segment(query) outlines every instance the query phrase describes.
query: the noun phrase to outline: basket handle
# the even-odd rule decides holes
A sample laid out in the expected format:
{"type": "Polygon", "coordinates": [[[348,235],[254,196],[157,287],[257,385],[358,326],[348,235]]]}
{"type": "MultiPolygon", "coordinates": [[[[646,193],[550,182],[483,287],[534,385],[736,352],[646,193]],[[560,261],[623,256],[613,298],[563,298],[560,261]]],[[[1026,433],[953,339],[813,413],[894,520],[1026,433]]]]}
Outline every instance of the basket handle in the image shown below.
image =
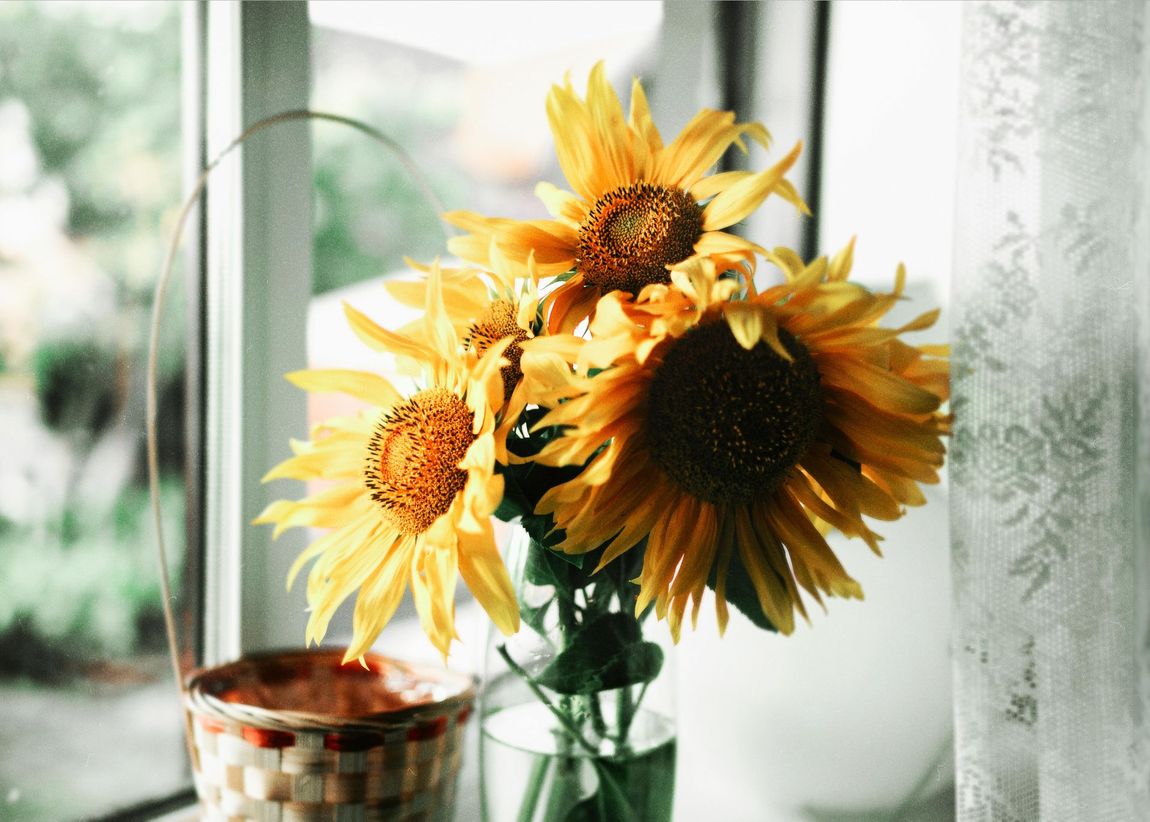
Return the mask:
{"type": "MultiPolygon", "coordinates": [[[[147,471],[159,566],[165,632],[172,669],[182,705],[186,702],[187,691],[179,655],[179,640],[173,608],[169,579],[169,566],[160,508],[157,433],[157,371],[160,328],[167,290],[188,217],[205,189],[210,176],[226,156],[257,133],[280,123],[303,120],[319,120],[337,123],[356,129],[387,148],[408,171],[428,204],[439,214],[446,210],[430,186],[425,176],[402,146],[379,130],[358,120],[335,114],[305,110],[289,110],[262,119],[252,124],[220,151],[202,171],[193,188],[184,201],[168,244],[162,268],[154,289],[146,375],[146,411],[145,420],[147,471]]],[[[195,764],[197,760],[190,721],[185,719],[185,739],[191,761],[195,764]]]]}

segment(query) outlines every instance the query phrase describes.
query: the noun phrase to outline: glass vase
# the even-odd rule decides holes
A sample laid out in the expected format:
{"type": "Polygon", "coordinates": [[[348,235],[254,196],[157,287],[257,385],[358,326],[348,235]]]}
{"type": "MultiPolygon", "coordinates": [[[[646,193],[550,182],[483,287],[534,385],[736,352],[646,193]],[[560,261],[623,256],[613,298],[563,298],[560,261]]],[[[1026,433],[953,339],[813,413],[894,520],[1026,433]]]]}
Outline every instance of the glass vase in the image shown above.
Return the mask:
{"type": "Polygon", "coordinates": [[[669,822],[672,813],[676,748],[674,712],[674,675],[667,627],[647,612],[639,619],[634,614],[642,552],[633,549],[595,574],[598,553],[568,557],[546,548],[515,526],[506,556],[519,598],[523,627],[510,639],[493,630],[487,649],[484,683],[480,696],[481,735],[480,750],[482,817],[489,822],[669,822]]]}

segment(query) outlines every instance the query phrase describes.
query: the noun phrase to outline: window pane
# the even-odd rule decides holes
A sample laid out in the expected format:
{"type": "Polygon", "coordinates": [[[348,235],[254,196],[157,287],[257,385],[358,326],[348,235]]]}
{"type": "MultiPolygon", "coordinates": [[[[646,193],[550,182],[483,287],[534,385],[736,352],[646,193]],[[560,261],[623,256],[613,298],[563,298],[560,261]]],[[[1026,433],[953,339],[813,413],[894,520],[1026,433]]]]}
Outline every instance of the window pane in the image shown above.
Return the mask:
{"type": "MultiPolygon", "coordinates": [[[[364,119],[398,141],[425,173],[444,207],[525,219],[550,217],[533,191],[541,179],[568,188],[557,164],[545,112],[546,92],[568,72],[581,93],[593,62],[603,58],[613,84],[626,91],[634,74],[651,81],[663,9],[659,2],[565,3],[347,3],[311,2],[313,75],[312,108],[364,119]]],[[[340,303],[345,300],[394,329],[418,315],[388,298],[380,280],[406,272],[405,255],[423,263],[447,255],[444,227],[400,164],[386,150],[350,130],[319,123],[312,131],[316,183],[313,298],[308,321],[308,357],[310,366],[379,369],[380,361],[347,329],[340,303]]],[[[423,634],[408,597],[376,646],[388,654],[438,663],[438,656],[423,634]]],[[[487,620],[461,584],[455,624],[463,641],[454,646],[450,664],[457,669],[479,670],[487,620]]],[[[478,759],[473,738],[463,760],[457,793],[457,820],[473,819],[478,809],[478,759]]],[[[308,396],[311,421],[353,412],[349,400],[333,394],[308,396]]],[[[350,608],[344,608],[329,629],[332,644],[351,637],[350,608]]],[[[296,609],[303,604],[302,584],[286,600],[296,609]]],[[[411,381],[401,377],[396,384],[407,388],[411,381]]]]}
{"type": "MultiPolygon", "coordinates": [[[[465,209],[520,218],[548,218],[532,189],[540,179],[565,185],[555,159],[544,106],[547,90],[568,72],[581,92],[593,62],[604,60],[611,78],[626,97],[632,75],[651,76],[663,9],[658,2],[441,3],[403,2],[368,3],[325,0],[309,6],[313,27],[313,108],[361,118],[381,129],[409,150],[447,209],[465,209]]],[[[318,293],[404,268],[403,256],[424,260],[446,253],[444,232],[432,206],[421,197],[404,168],[383,149],[348,129],[317,126],[314,153],[317,188],[314,291],[318,293]]]]}
{"type": "MultiPolygon", "coordinates": [[[[426,175],[444,207],[525,219],[550,218],[533,190],[542,179],[568,188],[557,163],[545,111],[546,93],[568,73],[581,94],[593,63],[604,59],[610,79],[627,100],[631,76],[652,80],[663,12],[661,2],[439,3],[403,2],[371,3],[311,2],[313,81],[311,108],[365,120],[398,141],[426,175]]],[[[407,271],[404,256],[423,262],[447,256],[445,227],[402,165],[382,147],[351,130],[320,123],[312,130],[316,186],[313,282],[314,299],[309,313],[308,352],[311,367],[380,368],[379,356],[364,347],[347,327],[340,302],[346,300],[393,329],[419,315],[389,299],[380,280],[407,271]]],[[[338,394],[309,395],[309,418],[314,421],[353,412],[353,401],[338,394]]],[[[482,636],[467,639],[453,663],[467,668],[482,649],[482,636]]],[[[403,653],[435,659],[434,650],[415,630],[403,653]]],[[[350,607],[332,624],[333,641],[350,636],[350,607]]],[[[388,649],[406,645],[406,630],[397,623],[385,636],[388,649]]],[[[301,589],[290,594],[296,608],[304,598],[301,589]]],[[[464,606],[459,618],[464,632],[470,611],[464,606]]],[[[408,601],[399,615],[415,617],[408,601]]]]}
{"type": "MultiPolygon", "coordinates": [[[[0,455],[0,728],[0,817],[27,820],[89,817],[173,792],[185,784],[181,715],[165,650],[143,448],[144,374],[151,295],[165,234],[181,196],[180,147],[179,7],[174,3],[0,3],[0,455]]],[[[173,558],[182,555],[183,481],[183,327],[178,287],[167,317],[159,378],[162,493],[173,558]]]]}

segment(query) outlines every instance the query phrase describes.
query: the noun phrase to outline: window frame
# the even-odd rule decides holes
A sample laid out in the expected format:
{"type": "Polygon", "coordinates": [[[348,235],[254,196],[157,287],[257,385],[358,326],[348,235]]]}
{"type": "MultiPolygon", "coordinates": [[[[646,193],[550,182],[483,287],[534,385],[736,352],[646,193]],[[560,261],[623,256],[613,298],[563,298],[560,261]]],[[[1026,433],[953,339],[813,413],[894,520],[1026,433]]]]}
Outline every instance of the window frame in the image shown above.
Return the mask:
{"type": "MultiPolygon", "coordinates": [[[[190,215],[183,254],[186,301],[186,554],[179,624],[183,672],[228,661],[252,650],[297,645],[307,617],[301,604],[281,593],[289,564],[303,544],[303,535],[285,537],[273,547],[269,530],[249,525],[273,495],[259,480],[268,467],[289,454],[289,436],[298,436],[306,421],[304,398],[280,376],[303,363],[311,260],[311,147],[307,123],[288,123],[259,135],[229,156],[213,174],[197,208],[190,215]]],[[[278,111],[307,108],[310,86],[309,25],[306,2],[228,3],[188,0],[182,7],[183,108],[185,192],[190,192],[202,169],[249,123],[278,111]]],[[[110,822],[155,819],[186,820],[198,801],[189,773],[188,786],[167,796],[154,797],[99,817],[110,822]]]]}
{"type": "MultiPolygon", "coordinates": [[[[311,290],[313,180],[308,122],[275,125],[232,153],[215,171],[186,232],[187,348],[187,517],[186,608],[182,626],[185,669],[228,662],[249,651],[298,646],[307,622],[300,589],[284,595],[284,578],[308,536],[296,529],[273,543],[270,530],[249,523],[282,491],[260,483],[267,469],[289,454],[288,442],[306,429],[306,398],[281,377],[306,363],[306,323],[311,290]]],[[[692,90],[690,94],[653,96],[657,119],[673,132],[701,105],[738,107],[744,119],[786,119],[785,130],[804,135],[808,149],[796,172],[816,185],[830,4],[762,8],[750,18],[709,0],[694,4],[665,3],[657,72],[667,83],[692,90]],[[780,100],[773,85],[754,82],[775,75],[776,54],[792,54],[809,47],[809,88],[780,100]],[[733,63],[720,61],[732,43],[753,45],[755,77],[741,76],[733,63]],[[683,60],[678,46],[691,39],[700,45],[697,61],[683,60]],[[799,24],[805,40],[798,45],[785,32],[799,24]]],[[[185,176],[189,190],[200,170],[248,125],[271,114],[310,107],[310,19],[306,0],[271,3],[227,3],[187,0],[184,5],[185,176]]],[[[107,815],[107,820],[184,819],[197,802],[190,788],[107,815]]],[[[808,247],[817,237],[817,217],[804,222],[792,216],[782,225],[772,216],[772,227],[808,247]]]]}
{"type": "MultiPolygon", "coordinates": [[[[306,321],[311,292],[312,161],[308,122],[291,122],[268,129],[231,154],[214,173],[204,198],[200,264],[202,315],[202,377],[203,441],[194,453],[202,455],[203,651],[200,664],[220,664],[248,651],[298,645],[307,617],[299,597],[282,593],[288,568],[308,535],[290,531],[273,544],[269,530],[249,524],[279,492],[260,483],[264,471],[289,454],[288,442],[306,429],[306,398],[280,376],[306,363],[306,321]]],[[[765,9],[751,17],[723,12],[724,3],[713,2],[665,5],[659,55],[681,53],[674,45],[690,38],[701,43],[697,67],[659,57],[658,72],[670,81],[684,81],[694,94],[655,96],[654,106],[673,121],[693,113],[698,104],[738,104],[745,119],[785,119],[785,131],[798,133],[808,146],[796,179],[816,185],[830,6],[765,9]],[[751,46],[750,64],[770,70],[788,32],[797,27],[804,35],[806,80],[802,92],[781,99],[773,85],[742,76],[726,55],[734,43],[751,46]]],[[[204,158],[212,158],[245,127],[263,117],[283,111],[308,108],[311,88],[310,22],[306,0],[275,3],[201,3],[202,52],[203,116],[200,137],[204,158]]],[[[814,218],[770,215],[772,235],[794,235],[794,245],[813,246],[818,234],[817,211],[814,218]]]]}
{"type": "MultiPolygon", "coordinates": [[[[222,162],[209,183],[205,204],[206,248],[204,263],[205,337],[204,631],[203,664],[220,664],[253,650],[297,645],[306,625],[303,604],[283,594],[284,578],[306,535],[288,533],[273,546],[270,530],[249,524],[273,498],[273,491],[259,481],[269,467],[290,454],[288,440],[301,434],[306,422],[305,397],[281,377],[305,363],[305,329],[311,277],[311,146],[307,122],[284,123],[257,135],[222,162]]],[[[214,157],[249,124],[276,112],[307,108],[310,88],[309,25],[306,2],[278,3],[206,3],[206,42],[204,139],[208,157],[214,157]]]]}

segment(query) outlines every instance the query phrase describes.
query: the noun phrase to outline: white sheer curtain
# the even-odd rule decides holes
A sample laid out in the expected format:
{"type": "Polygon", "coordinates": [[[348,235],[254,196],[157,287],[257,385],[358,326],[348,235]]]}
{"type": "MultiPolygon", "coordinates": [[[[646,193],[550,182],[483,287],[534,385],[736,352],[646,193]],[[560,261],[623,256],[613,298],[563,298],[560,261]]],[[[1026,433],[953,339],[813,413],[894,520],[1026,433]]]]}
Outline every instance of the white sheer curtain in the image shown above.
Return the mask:
{"type": "Polygon", "coordinates": [[[1147,579],[1147,396],[1150,331],[1146,207],[1146,3],[1139,0],[1083,2],[978,2],[966,7],[955,268],[954,401],[956,423],[951,464],[955,597],[957,807],[960,820],[1150,820],[1150,756],[1146,717],[1150,583],[1147,579]]]}

